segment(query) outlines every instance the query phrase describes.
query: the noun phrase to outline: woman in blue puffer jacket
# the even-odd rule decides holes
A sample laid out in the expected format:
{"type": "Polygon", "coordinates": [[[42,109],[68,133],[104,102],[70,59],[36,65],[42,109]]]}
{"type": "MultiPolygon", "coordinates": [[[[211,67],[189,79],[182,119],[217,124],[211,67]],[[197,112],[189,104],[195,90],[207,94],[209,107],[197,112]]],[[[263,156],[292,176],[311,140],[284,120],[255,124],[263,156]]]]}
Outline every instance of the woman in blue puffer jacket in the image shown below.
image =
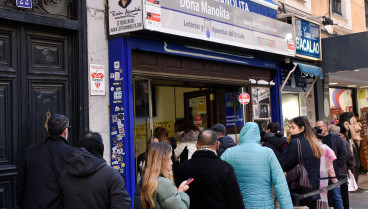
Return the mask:
{"type": "Polygon", "coordinates": [[[277,198],[282,209],[292,209],[293,207],[287,183],[282,169],[275,155],[271,149],[260,146],[260,132],[257,124],[253,122],[247,122],[240,132],[240,145],[226,150],[220,158],[233,166],[237,177],[243,198],[244,204],[246,209],[275,209],[272,191],[272,185],[274,186],[277,198]]]}

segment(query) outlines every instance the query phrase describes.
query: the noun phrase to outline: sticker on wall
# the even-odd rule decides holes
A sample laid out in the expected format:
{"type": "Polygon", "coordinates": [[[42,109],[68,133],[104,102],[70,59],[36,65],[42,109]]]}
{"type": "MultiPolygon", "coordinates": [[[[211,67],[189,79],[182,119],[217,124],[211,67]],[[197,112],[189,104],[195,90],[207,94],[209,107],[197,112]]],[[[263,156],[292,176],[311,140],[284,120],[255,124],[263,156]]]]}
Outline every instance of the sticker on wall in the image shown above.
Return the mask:
{"type": "Polygon", "coordinates": [[[122,99],[122,91],[115,91],[114,94],[114,100],[118,100],[122,99]]]}
{"type": "Polygon", "coordinates": [[[120,62],[119,61],[115,61],[114,64],[114,68],[115,70],[119,70],[120,66],[120,62]]]}
{"type": "Polygon", "coordinates": [[[126,147],[125,140],[124,117],[124,110],[123,106],[124,98],[123,84],[122,80],[123,74],[121,70],[120,61],[114,61],[112,67],[110,64],[109,72],[111,76],[109,82],[111,91],[109,91],[110,105],[110,111],[111,115],[110,128],[111,135],[110,140],[111,160],[111,164],[124,178],[125,172],[125,159],[126,161],[125,152],[126,147]]]}
{"type": "Polygon", "coordinates": [[[194,119],[194,122],[196,126],[201,126],[202,125],[203,119],[201,115],[196,115],[194,119]]]}
{"type": "Polygon", "coordinates": [[[115,72],[115,80],[120,80],[120,73],[119,72],[115,72]]]}
{"type": "Polygon", "coordinates": [[[100,65],[92,64],[90,66],[90,73],[91,85],[90,87],[91,91],[91,95],[105,95],[105,91],[104,76],[104,65],[100,65]]]}

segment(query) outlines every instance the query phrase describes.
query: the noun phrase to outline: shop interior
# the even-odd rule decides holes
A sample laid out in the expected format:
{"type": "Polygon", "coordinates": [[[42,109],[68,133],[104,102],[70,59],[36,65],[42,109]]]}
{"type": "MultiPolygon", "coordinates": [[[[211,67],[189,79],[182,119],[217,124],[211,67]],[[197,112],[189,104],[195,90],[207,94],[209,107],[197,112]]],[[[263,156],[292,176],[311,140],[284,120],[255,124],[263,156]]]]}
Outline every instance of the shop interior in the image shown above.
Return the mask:
{"type": "Polygon", "coordinates": [[[249,87],[245,87],[203,83],[195,82],[171,81],[164,80],[135,78],[133,83],[134,89],[134,126],[135,130],[134,134],[135,142],[135,157],[144,152],[148,143],[153,139],[153,131],[158,127],[164,127],[168,132],[168,137],[175,137],[174,126],[176,120],[185,118],[190,120],[201,129],[209,128],[216,123],[221,123],[225,125],[227,130],[227,134],[236,139],[238,134],[244,123],[244,114],[246,122],[251,120],[250,113],[250,106],[240,104],[237,98],[241,92],[247,92],[249,87]]]}

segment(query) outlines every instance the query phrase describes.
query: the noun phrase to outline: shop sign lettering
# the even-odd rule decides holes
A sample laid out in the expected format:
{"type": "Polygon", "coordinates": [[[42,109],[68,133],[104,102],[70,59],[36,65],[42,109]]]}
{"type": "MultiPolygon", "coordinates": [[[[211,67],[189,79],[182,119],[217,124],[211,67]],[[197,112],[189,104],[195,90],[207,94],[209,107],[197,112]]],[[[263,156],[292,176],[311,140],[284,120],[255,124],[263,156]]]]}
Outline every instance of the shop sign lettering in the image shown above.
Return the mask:
{"type": "Polygon", "coordinates": [[[295,18],[295,34],[296,50],[296,54],[305,56],[316,59],[320,59],[320,48],[321,50],[320,41],[320,26],[301,19],[295,18]]]}

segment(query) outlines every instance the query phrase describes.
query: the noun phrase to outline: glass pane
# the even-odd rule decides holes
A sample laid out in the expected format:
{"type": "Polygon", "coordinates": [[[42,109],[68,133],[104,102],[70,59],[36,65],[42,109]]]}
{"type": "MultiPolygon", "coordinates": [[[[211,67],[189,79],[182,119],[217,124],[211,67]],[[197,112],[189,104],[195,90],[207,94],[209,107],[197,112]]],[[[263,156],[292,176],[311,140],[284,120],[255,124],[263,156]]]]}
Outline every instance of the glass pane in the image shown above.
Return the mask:
{"type": "Polygon", "coordinates": [[[135,155],[137,162],[137,171],[140,171],[143,166],[139,164],[143,162],[139,160],[142,159],[148,143],[150,142],[152,137],[151,134],[150,124],[149,103],[149,82],[146,80],[135,80],[134,85],[134,108],[135,112],[134,117],[134,137],[135,151],[135,155]]]}
{"type": "Polygon", "coordinates": [[[301,116],[300,115],[299,94],[295,93],[290,93],[286,94],[282,94],[282,105],[283,121],[283,125],[285,133],[286,134],[289,129],[289,121],[293,118],[299,116],[301,116]]]}
{"type": "Polygon", "coordinates": [[[198,96],[200,97],[195,97],[189,98],[189,110],[188,108],[190,120],[193,121],[196,126],[204,129],[208,128],[208,124],[207,117],[208,119],[207,110],[207,105],[206,96],[198,96]]]}

